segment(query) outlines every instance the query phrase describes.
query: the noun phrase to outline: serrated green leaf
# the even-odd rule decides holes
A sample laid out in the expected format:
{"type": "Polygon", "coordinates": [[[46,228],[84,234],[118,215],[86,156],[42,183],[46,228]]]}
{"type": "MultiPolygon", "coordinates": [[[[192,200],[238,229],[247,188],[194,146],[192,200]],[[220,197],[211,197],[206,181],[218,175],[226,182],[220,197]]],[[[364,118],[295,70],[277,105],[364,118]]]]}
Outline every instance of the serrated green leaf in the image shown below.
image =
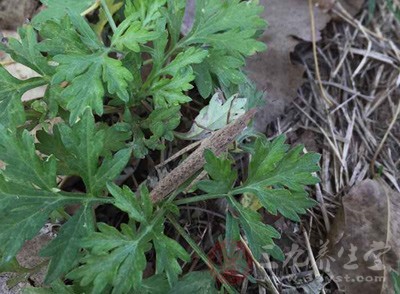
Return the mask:
{"type": "Polygon", "coordinates": [[[190,82],[193,81],[194,77],[192,70],[190,67],[185,68],[172,78],[171,79],[165,78],[160,79],[159,81],[153,84],[150,90],[150,94],[154,96],[154,102],[157,108],[165,108],[182,104],[191,101],[190,97],[186,96],[183,92],[192,89],[193,87],[190,82]]]}
{"type": "Polygon", "coordinates": [[[150,30],[146,27],[144,27],[143,23],[139,21],[135,21],[131,22],[129,18],[122,22],[119,26],[112,39],[112,45],[118,49],[122,51],[125,47],[134,52],[140,52],[140,45],[145,44],[150,41],[152,41],[160,37],[161,33],[156,31],[150,30]]]}
{"type": "Polygon", "coordinates": [[[70,120],[70,124],[74,124],[82,114],[86,106],[90,107],[99,115],[103,115],[103,106],[104,90],[101,78],[102,72],[102,64],[103,58],[98,54],[94,54],[90,55],[58,55],[53,59],[61,64],[57,68],[57,72],[53,77],[52,84],[57,84],[66,81],[71,82],[62,92],[61,97],[66,108],[71,111],[70,120]]]}
{"type": "Polygon", "coordinates": [[[315,201],[309,198],[304,188],[307,185],[315,185],[319,179],[312,174],[319,170],[318,163],[320,156],[314,153],[309,153],[301,155],[302,146],[299,146],[289,151],[289,146],[284,144],[285,138],[283,135],[270,142],[261,138],[257,139],[254,147],[253,156],[250,163],[249,175],[242,187],[237,188],[233,193],[237,194],[245,192],[249,192],[255,194],[261,203],[270,213],[275,214],[279,211],[284,216],[296,221],[300,220],[298,214],[306,212],[306,209],[315,205],[315,201]]]}
{"type": "Polygon", "coordinates": [[[162,138],[171,141],[174,139],[174,135],[173,131],[179,124],[181,119],[180,108],[179,106],[174,106],[170,108],[162,108],[156,109],[151,113],[147,119],[142,122],[141,127],[146,129],[150,129],[152,135],[147,141],[146,139],[146,144],[151,146],[157,143],[162,138]]]}
{"type": "Polygon", "coordinates": [[[221,33],[211,35],[203,39],[202,42],[210,44],[214,49],[224,51],[233,52],[237,52],[243,55],[248,56],[252,55],[258,52],[266,50],[266,45],[263,43],[258,41],[253,38],[256,34],[256,30],[244,30],[242,27],[241,29],[231,30],[221,33]],[[247,40],[244,43],[243,40],[247,40]]]}
{"type": "Polygon", "coordinates": [[[168,292],[170,288],[168,281],[165,275],[154,275],[150,277],[143,280],[140,289],[139,289],[133,293],[137,294],[163,294],[168,293],[168,292]]]}
{"type": "Polygon", "coordinates": [[[125,186],[121,189],[116,185],[112,183],[107,183],[107,187],[109,191],[115,199],[114,205],[123,211],[128,213],[129,217],[134,220],[138,222],[146,222],[149,216],[142,214],[141,206],[138,199],[134,193],[128,188],[130,187],[125,186]]]}
{"type": "Polygon", "coordinates": [[[40,143],[37,148],[47,155],[54,154],[57,158],[62,169],[60,170],[66,175],[76,175],[80,176],[85,184],[87,193],[97,195],[105,188],[106,182],[112,180],[117,177],[126,165],[130,157],[131,151],[128,147],[119,151],[111,158],[107,157],[103,160],[102,164],[98,166],[99,159],[104,153],[108,153],[104,146],[105,132],[104,128],[96,128],[94,118],[89,108],[87,108],[81,120],[71,127],[63,123],[57,124],[54,128],[53,135],[49,135],[43,131],[38,132],[38,139],[40,143]]]}
{"type": "Polygon", "coordinates": [[[215,294],[219,293],[215,286],[215,280],[208,271],[194,271],[196,272],[191,272],[187,274],[179,280],[176,284],[168,293],[171,294],[184,294],[188,293],[205,294],[215,294]]]}
{"type": "Polygon", "coordinates": [[[131,139],[132,135],[131,126],[127,123],[117,123],[110,126],[103,124],[98,127],[104,130],[105,137],[104,138],[104,144],[103,151],[102,155],[105,156],[109,155],[110,151],[117,151],[123,149],[127,147],[127,141],[131,139]]]}
{"type": "Polygon", "coordinates": [[[81,240],[94,231],[94,219],[92,207],[88,205],[84,205],[63,225],[57,236],[57,238],[52,240],[40,253],[43,256],[52,258],[48,267],[48,272],[45,279],[46,283],[51,283],[71,269],[76,263],[81,246],[81,240]]]}
{"type": "Polygon", "coordinates": [[[67,10],[71,10],[78,14],[79,14],[88,8],[93,4],[95,0],[82,0],[78,1],[74,0],[40,0],[47,8],[41,11],[33,18],[32,23],[36,26],[40,26],[44,22],[51,19],[55,19],[57,20],[61,18],[67,14],[67,10]]]}
{"type": "Polygon", "coordinates": [[[172,286],[178,281],[178,276],[182,273],[182,269],[179,263],[178,264],[178,259],[188,262],[190,259],[189,255],[179,243],[172,239],[164,235],[160,234],[156,234],[153,240],[154,247],[156,252],[156,274],[165,272],[167,276],[170,285],[172,286]]]}
{"type": "Polygon", "coordinates": [[[20,40],[14,38],[10,38],[7,45],[1,44],[0,49],[10,54],[14,61],[18,62],[32,69],[42,76],[54,74],[54,68],[49,65],[46,57],[41,54],[38,47],[37,36],[32,26],[30,25],[26,25],[18,29],[20,40]]]}
{"type": "Polygon", "coordinates": [[[79,198],[64,196],[58,193],[44,190],[34,189],[28,185],[24,185],[17,181],[13,182],[6,180],[4,176],[0,174],[0,202],[1,206],[0,211],[1,215],[0,234],[1,248],[4,252],[4,254],[2,262],[6,262],[15,256],[25,241],[34,237],[48,219],[50,213],[54,210],[65,205],[76,203],[83,200],[83,197],[79,198]]]}
{"type": "Polygon", "coordinates": [[[133,77],[131,73],[123,66],[121,61],[106,57],[108,58],[104,58],[103,65],[103,81],[106,82],[108,91],[111,94],[116,94],[123,102],[128,102],[129,98],[129,94],[127,90],[128,86],[128,82],[132,81],[133,77]]]}
{"type": "Polygon", "coordinates": [[[227,159],[219,158],[213,154],[210,150],[205,150],[204,155],[206,162],[204,168],[213,180],[205,180],[198,183],[198,187],[202,190],[208,193],[213,194],[224,194],[230,191],[233,185],[237,178],[237,172],[232,169],[232,162],[227,159]]]}
{"type": "Polygon", "coordinates": [[[226,225],[225,232],[226,248],[228,256],[232,256],[233,253],[237,243],[240,239],[240,234],[239,223],[238,219],[231,214],[232,213],[227,213],[226,216],[226,225]]]}
{"type": "Polygon", "coordinates": [[[170,45],[172,49],[177,43],[179,39],[181,33],[181,29],[184,15],[185,12],[186,0],[167,0],[167,9],[162,9],[162,13],[166,18],[167,22],[168,30],[171,40],[171,44],[170,45]]]}
{"type": "Polygon", "coordinates": [[[195,83],[200,95],[204,98],[206,98],[210,96],[214,89],[213,81],[212,77],[207,60],[206,59],[203,63],[192,66],[195,74],[195,83]]]}
{"type": "Polygon", "coordinates": [[[212,79],[216,79],[222,86],[228,87],[232,84],[240,84],[246,82],[246,76],[241,70],[245,63],[243,58],[239,55],[227,55],[224,50],[209,50],[208,56],[201,65],[193,65],[193,67],[196,77],[195,81],[201,95],[205,98],[209,96],[213,89],[212,79]]]}
{"type": "Polygon", "coordinates": [[[48,21],[42,25],[39,33],[43,40],[36,47],[42,52],[46,52],[53,56],[60,54],[85,54],[90,53],[89,49],[81,40],[80,36],[75,29],[76,28],[72,25],[70,17],[66,16],[59,20],[52,20],[48,21]]]}
{"type": "Polygon", "coordinates": [[[23,105],[21,99],[22,95],[28,90],[35,88],[42,85],[46,84],[46,81],[39,77],[33,78],[26,80],[20,80],[14,77],[6,70],[2,67],[0,67],[0,77],[1,81],[0,88],[0,124],[11,128],[25,123],[25,114],[23,105]]]}
{"type": "Polygon", "coordinates": [[[245,81],[245,76],[240,70],[244,65],[244,57],[248,56],[260,51],[265,50],[265,44],[256,40],[257,32],[265,28],[266,23],[260,16],[263,9],[256,1],[247,1],[233,0],[228,2],[213,0],[196,0],[195,19],[192,29],[188,34],[183,41],[184,46],[193,45],[206,45],[209,49],[209,54],[205,61],[201,64],[193,66],[194,71],[196,75],[196,84],[202,97],[207,98],[212,92],[214,87],[230,88],[231,84],[237,85],[245,81]],[[219,84],[213,85],[216,80],[219,84]]]}
{"type": "Polygon", "coordinates": [[[160,18],[161,15],[160,12],[161,7],[166,3],[166,0],[155,0],[151,1],[137,0],[127,0],[124,13],[127,18],[137,14],[137,18],[141,20],[144,26],[150,26],[152,22],[153,22],[160,18]]]}
{"type": "Polygon", "coordinates": [[[185,42],[186,44],[203,43],[213,43],[219,38],[218,46],[222,47],[228,52],[233,44],[228,44],[224,39],[227,34],[231,35],[235,32],[246,32],[242,37],[235,40],[235,44],[240,48],[246,48],[246,50],[241,50],[243,55],[249,55],[254,53],[253,39],[257,30],[264,29],[267,23],[260,17],[263,7],[254,2],[245,2],[238,0],[233,0],[228,3],[214,0],[196,0],[195,21],[192,29],[187,36],[185,42]],[[253,31],[251,34],[246,31],[253,31]]]}
{"type": "Polygon", "coordinates": [[[100,223],[98,225],[99,231],[90,235],[82,244],[86,248],[92,253],[86,255],[81,261],[81,265],[68,274],[67,278],[75,280],[79,280],[82,286],[93,284],[92,293],[102,293],[108,285],[113,286],[112,293],[126,293],[139,286],[142,279],[142,273],[146,266],[146,260],[145,253],[149,247],[149,238],[144,238],[148,235],[139,235],[132,237],[134,233],[131,228],[126,227],[125,230],[130,230],[125,234],[106,224],[100,223]]]}
{"type": "Polygon", "coordinates": [[[38,157],[35,151],[33,137],[25,130],[21,135],[17,134],[17,131],[11,131],[0,124],[0,160],[6,164],[6,170],[3,172],[4,180],[11,179],[15,184],[19,182],[25,186],[34,188],[38,188],[50,191],[56,186],[55,178],[56,174],[56,163],[55,158],[51,157],[44,161],[38,157]]]}
{"type": "Polygon", "coordinates": [[[274,243],[273,238],[280,238],[279,232],[269,225],[264,224],[261,220],[261,216],[256,212],[248,208],[244,207],[238,203],[233,198],[229,198],[228,200],[230,204],[235,209],[238,214],[238,219],[239,223],[245,234],[248,241],[249,246],[252,252],[256,259],[260,259],[262,251],[266,251],[270,253],[274,251],[271,250],[278,248],[280,254],[274,255],[275,258],[284,256],[282,252],[274,243]]]}
{"type": "MultiPolygon", "coordinates": [[[[84,194],[77,194],[61,192],[56,188],[56,163],[55,159],[52,155],[45,161],[40,158],[36,153],[33,137],[26,131],[21,134],[6,129],[0,124],[0,159],[7,165],[0,175],[0,251],[4,253],[3,262],[10,260],[17,252],[25,241],[34,237],[47,220],[49,216],[54,210],[67,205],[85,202],[88,203],[100,201],[96,197],[89,198],[84,194]]],[[[58,250],[66,250],[61,245],[58,250]]]]}
{"type": "Polygon", "coordinates": [[[190,47],[188,49],[180,53],[166,66],[161,70],[161,74],[168,74],[173,76],[177,74],[182,68],[184,68],[189,65],[201,63],[208,54],[208,51],[200,48],[190,47]]]}
{"type": "Polygon", "coordinates": [[[126,293],[137,292],[141,287],[142,273],[146,266],[146,260],[145,253],[151,249],[153,243],[156,253],[156,263],[157,273],[161,274],[165,272],[170,283],[176,281],[181,269],[176,259],[188,260],[189,256],[185,250],[175,241],[165,236],[163,232],[163,218],[159,211],[153,215],[153,206],[147,188],[142,184],[140,188],[140,199],[128,187],[120,188],[112,183],[108,183],[107,188],[115,199],[114,205],[123,211],[127,212],[131,220],[128,224],[121,224],[121,232],[105,224],[98,224],[99,232],[93,233],[83,242],[83,246],[89,250],[85,257],[81,261],[82,265],[72,271],[67,277],[80,280],[82,287],[93,283],[93,293],[100,293],[107,287],[112,286],[112,293],[126,293]],[[131,278],[126,279],[127,275],[131,278]]]}
{"type": "Polygon", "coordinates": [[[71,124],[75,123],[78,118],[83,112],[86,106],[90,106],[98,115],[102,115],[103,111],[103,101],[105,90],[102,80],[107,84],[108,90],[111,94],[116,94],[122,101],[128,101],[129,97],[127,90],[128,82],[132,80],[133,78],[129,71],[122,66],[122,62],[106,56],[102,53],[96,53],[89,55],[58,55],[53,59],[61,64],[57,68],[57,72],[53,77],[52,83],[57,84],[65,81],[72,82],[62,92],[61,96],[67,109],[71,111],[70,122],[71,124]],[[89,79],[92,82],[88,83],[89,79]]]}
{"type": "Polygon", "coordinates": [[[245,107],[247,103],[247,98],[240,98],[235,95],[231,97],[225,102],[221,99],[220,94],[216,92],[210,100],[209,104],[203,108],[197,116],[190,130],[185,133],[175,133],[179,138],[187,140],[201,140],[211,132],[222,128],[233,121],[234,121],[245,112],[245,107]]]}

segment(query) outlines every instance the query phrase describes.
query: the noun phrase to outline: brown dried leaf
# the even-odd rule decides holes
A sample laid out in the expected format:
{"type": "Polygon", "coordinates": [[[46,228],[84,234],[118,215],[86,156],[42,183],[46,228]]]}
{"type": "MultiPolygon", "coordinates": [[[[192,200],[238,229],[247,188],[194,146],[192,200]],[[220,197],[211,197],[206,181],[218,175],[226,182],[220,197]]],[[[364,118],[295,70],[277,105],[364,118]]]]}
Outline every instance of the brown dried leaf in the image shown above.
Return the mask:
{"type": "Polygon", "coordinates": [[[336,217],[325,247],[329,251],[321,250],[322,256],[320,263],[322,269],[334,279],[341,290],[347,294],[358,293],[393,293],[390,276],[390,271],[397,268],[397,264],[400,260],[400,194],[394,191],[382,180],[365,180],[350,190],[348,195],[344,196],[342,202],[343,206],[336,217]]]}
{"type": "Polygon", "coordinates": [[[25,20],[31,17],[38,3],[38,0],[15,0],[11,1],[7,0],[0,0],[0,29],[15,29],[23,24],[25,20]]]}
{"type": "MultiPolygon", "coordinates": [[[[268,22],[269,26],[260,39],[267,44],[268,48],[265,52],[259,53],[248,60],[246,69],[251,79],[255,81],[260,90],[265,90],[267,94],[267,104],[264,111],[260,111],[256,120],[256,127],[261,131],[265,130],[266,125],[282,113],[285,105],[293,100],[296,96],[297,90],[303,82],[302,76],[304,71],[302,66],[292,64],[290,58],[290,53],[299,42],[299,38],[306,41],[311,41],[311,28],[308,1],[290,0],[261,0],[260,2],[265,8],[263,16],[268,22]]],[[[320,38],[319,31],[324,28],[327,23],[330,19],[330,16],[324,13],[315,6],[314,11],[317,35],[317,40],[320,38]]]]}

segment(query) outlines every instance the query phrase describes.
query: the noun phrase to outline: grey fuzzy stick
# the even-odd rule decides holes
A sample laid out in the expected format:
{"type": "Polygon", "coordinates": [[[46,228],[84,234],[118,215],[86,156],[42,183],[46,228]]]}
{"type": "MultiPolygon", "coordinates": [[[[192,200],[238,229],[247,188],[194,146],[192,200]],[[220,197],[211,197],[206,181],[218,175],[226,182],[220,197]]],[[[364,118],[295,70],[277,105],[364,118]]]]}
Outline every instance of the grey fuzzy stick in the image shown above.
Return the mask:
{"type": "Polygon", "coordinates": [[[200,146],[178,166],[159,182],[155,188],[151,191],[150,196],[153,202],[154,203],[162,200],[181,185],[205,165],[204,151],[209,148],[214,154],[219,155],[226,150],[230,143],[232,143],[239,134],[245,129],[247,125],[254,116],[256,112],[256,109],[251,109],[237,119],[233,122],[212,134],[211,136],[203,140],[200,146]]]}

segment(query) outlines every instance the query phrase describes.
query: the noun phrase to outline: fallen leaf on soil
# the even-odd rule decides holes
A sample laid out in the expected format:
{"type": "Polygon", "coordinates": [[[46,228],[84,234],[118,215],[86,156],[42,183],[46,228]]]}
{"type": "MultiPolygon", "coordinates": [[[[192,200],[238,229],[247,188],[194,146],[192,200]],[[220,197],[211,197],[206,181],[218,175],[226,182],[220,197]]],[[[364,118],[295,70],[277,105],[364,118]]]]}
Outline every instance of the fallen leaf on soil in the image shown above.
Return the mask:
{"type": "Polygon", "coordinates": [[[232,96],[225,102],[218,91],[210,100],[209,104],[202,109],[196,118],[190,130],[185,133],[175,133],[179,138],[187,140],[199,140],[203,139],[211,132],[222,128],[245,113],[245,107],[247,102],[247,98],[240,98],[236,96],[232,96]]]}
{"type": "MultiPolygon", "coordinates": [[[[251,79],[255,81],[259,89],[266,91],[267,103],[263,111],[259,111],[255,124],[258,130],[264,131],[267,125],[283,112],[285,105],[293,100],[296,96],[297,90],[303,82],[303,75],[304,69],[301,65],[293,65],[290,59],[290,54],[298,43],[300,39],[307,41],[311,41],[311,30],[308,1],[290,0],[261,0],[259,3],[265,7],[263,16],[269,24],[267,29],[261,37],[268,47],[266,51],[258,54],[248,59],[246,69],[251,79]]],[[[330,19],[330,16],[324,13],[315,6],[314,11],[317,35],[317,39],[320,39],[319,31],[324,28],[327,23],[330,19]]]]}
{"type": "Polygon", "coordinates": [[[397,265],[400,260],[400,193],[394,191],[382,180],[365,180],[353,188],[342,200],[343,207],[339,211],[329,234],[328,240],[320,250],[320,256],[319,265],[337,284],[339,288],[347,294],[359,293],[394,293],[390,275],[391,271],[397,269],[397,265]]]}
{"type": "Polygon", "coordinates": [[[0,29],[15,29],[20,26],[24,23],[26,19],[29,19],[32,15],[37,5],[38,1],[26,0],[0,0],[0,29]]]}

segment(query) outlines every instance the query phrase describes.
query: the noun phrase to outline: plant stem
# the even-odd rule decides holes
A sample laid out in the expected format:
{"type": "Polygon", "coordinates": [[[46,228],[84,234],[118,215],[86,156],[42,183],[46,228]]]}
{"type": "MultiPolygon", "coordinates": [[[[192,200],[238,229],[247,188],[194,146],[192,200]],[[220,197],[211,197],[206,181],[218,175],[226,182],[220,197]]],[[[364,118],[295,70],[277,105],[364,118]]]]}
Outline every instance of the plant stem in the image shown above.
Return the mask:
{"type": "Polygon", "coordinates": [[[172,224],[175,228],[191,247],[196,253],[210,269],[211,270],[216,273],[218,280],[222,283],[229,293],[237,293],[237,292],[226,280],[221,274],[214,264],[210,261],[206,255],[202,250],[196,243],[186,232],[172,215],[168,214],[167,217],[172,224]]]}
{"type": "Polygon", "coordinates": [[[112,16],[109,10],[105,0],[101,0],[101,4],[106,16],[111,28],[113,32],[114,34],[117,28],[112,16]]]}
{"type": "Polygon", "coordinates": [[[96,2],[94,3],[87,9],[81,13],[81,16],[84,16],[95,10],[99,7],[100,3],[100,0],[96,0],[96,2]]]}
{"type": "Polygon", "coordinates": [[[181,199],[174,202],[175,205],[180,205],[187,204],[195,202],[203,201],[220,198],[223,198],[227,196],[227,194],[203,194],[205,195],[201,195],[188,198],[181,199]]]}

